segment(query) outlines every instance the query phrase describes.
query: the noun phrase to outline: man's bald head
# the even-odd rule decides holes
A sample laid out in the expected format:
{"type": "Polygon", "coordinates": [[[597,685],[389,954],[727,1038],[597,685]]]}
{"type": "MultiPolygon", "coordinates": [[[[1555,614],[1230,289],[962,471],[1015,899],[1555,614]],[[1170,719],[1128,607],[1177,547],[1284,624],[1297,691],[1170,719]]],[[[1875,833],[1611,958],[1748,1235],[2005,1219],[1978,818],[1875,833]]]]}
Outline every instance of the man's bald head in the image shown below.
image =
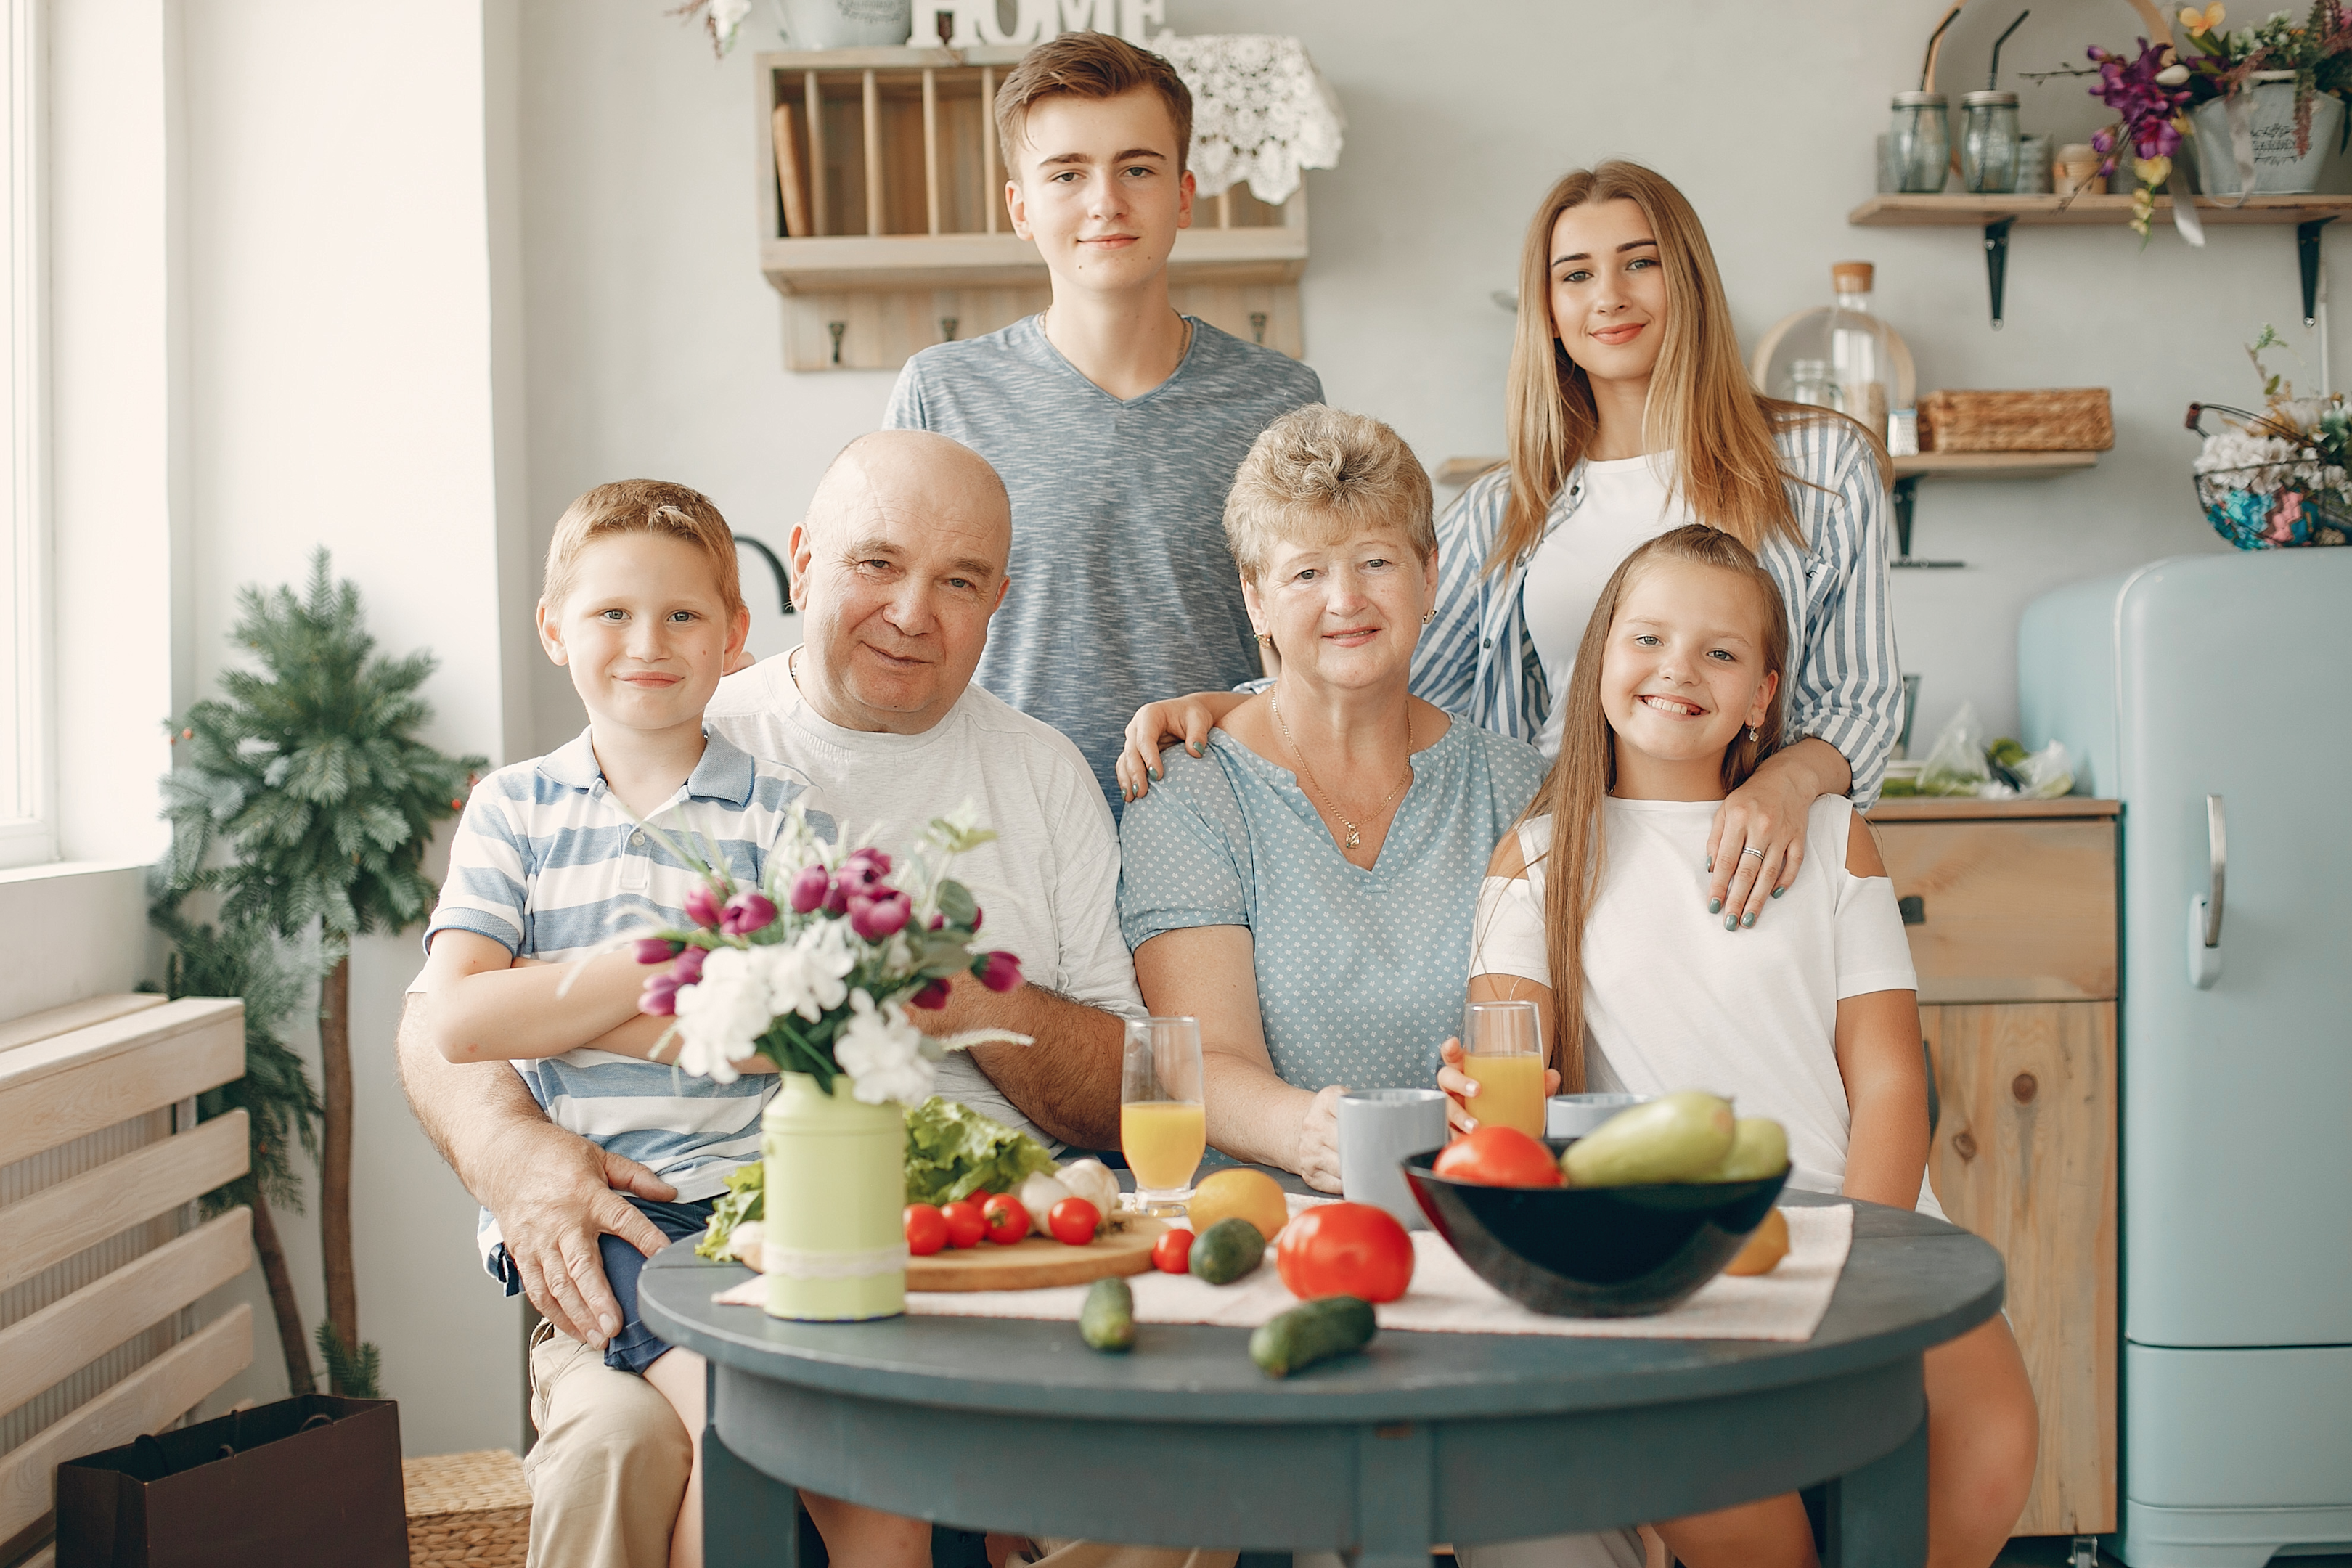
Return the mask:
{"type": "Polygon", "coordinates": [[[803,692],[824,718],[845,728],[906,733],[927,731],[960,700],[984,648],[987,622],[1007,590],[1011,530],[1010,498],[995,471],[972,450],[933,432],[885,429],[850,442],[828,468],[790,542],[794,602],[805,616],[805,639],[794,668],[803,692]]]}
{"type": "Polygon", "coordinates": [[[978,453],[945,436],[923,430],[885,429],[860,436],[846,445],[829,466],[810,501],[803,526],[823,540],[889,514],[920,524],[926,518],[941,518],[965,524],[992,525],[1003,542],[993,563],[999,576],[1006,570],[1011,541],[1010,498],[999,475],[978,453]]]}

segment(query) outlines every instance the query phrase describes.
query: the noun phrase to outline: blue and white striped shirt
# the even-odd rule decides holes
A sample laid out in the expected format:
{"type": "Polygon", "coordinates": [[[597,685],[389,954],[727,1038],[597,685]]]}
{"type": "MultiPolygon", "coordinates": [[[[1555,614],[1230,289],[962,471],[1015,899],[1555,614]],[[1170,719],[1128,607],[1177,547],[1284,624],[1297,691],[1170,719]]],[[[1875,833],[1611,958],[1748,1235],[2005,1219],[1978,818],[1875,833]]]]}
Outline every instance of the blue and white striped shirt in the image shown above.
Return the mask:
{"type": "MultiPolygon", "coordinates": [[[[476,784],[451,845],[448,871],[425,940],[451,928],[483,935],[520,954],[555,962],[581,956],[612,938],[652,924],[684,926],[683,900],[700,876],[637,825],[606,784],[586,732],[545,757],[500,769],[476,784]]],[[[677,1188],[679,1202],[704,1200],[724,1190],[728,1173],[759,1156],[761,1112],[780,1081],[773,1074],[750,1074],[723,1085],[644,1059],[580,1048],[556,1057],[512,1063],[552,1122],[646,1166],[677,1188]]],[[[789,805],[813,786],[797,770],[751,756],[707,729],[704,754],[677,795],[647,819],[653,826],[745,883],[756,882],[787,820],[789,805]]],[[[477,1237],[493,1275],[502,1237],[485,1208],[477,1237]]],[[[832,823],[812,812],[812,824],[829,836],[832,823]]]]}
{"type": "MultiPolygon", "coordinates": [[[[1780,588],[1790,617],[1792,654],[1783,733],[1791,739],[1815,735],[1836,748],[1851,765],[1853,805],[1864,810],[1874,801],[1901,723],[1901,682],[1890,611],[1887,531],[1889,497],[1868,440],[1844,419],[1820,419],[1786,426],[1776,435],[1795,518],[1808,544],[1801,550],[1779,534],[1767,538],[1759,557],[1780,588]]],[[[1441,579],[1435,618],[1416,647],[1411,689],[1427,700],[1488,728],[1533,742],[1548,719],[1552,697],[1523,611],[1522,591],[1532,550],[1489,576],[1483,570],[1510,500],[1507,468],[1486,474],[1465,490],[1438,526],[1441,579]]],[[[1553,502],[1543,531],[1548,540],[1575,515],[1583,500],[1580,463],[1553,502]]]]}

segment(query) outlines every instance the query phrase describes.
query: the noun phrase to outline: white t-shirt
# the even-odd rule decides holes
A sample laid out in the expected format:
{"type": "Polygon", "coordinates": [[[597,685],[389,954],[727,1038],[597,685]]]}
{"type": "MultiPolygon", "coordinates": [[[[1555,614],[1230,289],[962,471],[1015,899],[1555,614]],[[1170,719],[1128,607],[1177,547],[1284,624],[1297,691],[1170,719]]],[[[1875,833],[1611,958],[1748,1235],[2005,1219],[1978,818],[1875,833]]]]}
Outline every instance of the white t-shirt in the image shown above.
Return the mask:
{"type": "Polygon", "coordinates": [[[1634,549],[1664,532],[1696,520],[1681,496],[1669,494],[1675,464],[1670,451],[1621,459],[1585,462],[1576,481],[1587,491],[1574,513],[1543,540],[1530,560],[1520,595],[1525,623],[1541,661],[1553,698],[1550,713],[1536,742],[1547,757],[1557,755],[1568,679],[1591,616],[1611,575],[1634,549]]]}
{"type": "MultiPolygon", "coordinates": [[[[877,847],[897,857],[925,823],[971,799],[997,840],[954,860],[950,874],[971,889],[983,912],[982,942],[1016,954],[1025,979],[1079,1003],[1137,1017],[1144,1014],[1118,919],[1118,847],[1109,810],[1082,753],[1059,732],[972,684],[939,724],[918,735],[844,730],[824,719],[802,699],[785,654],[724,679],[704,714],[709,727],[754,756],[788,764],[814,782],[809,807],[829,813],[852,841],[878,827],[877,847]]],[[[940,1063],[936,1090],[1055,1148],[1055,1142],[1024,1117],[963,1052],[940,1063]]]]}
{"type": "MultiPolygon", "coordinates": [[[[1591,1091],[1659,1094],[1700,1088],[1732,1099],[1739,1114],[1777,1119],[1790,1136],[1792,1188],[1835,1194],[1843,1183],[1852,1118],[1834,1049],[1836,1003],[1845,997],[1917,985],[1889,879],[1854,877],[1844,867],[1855,814],[1844,797],[1822,796],[1810,811],[1807,855],[1796,879],[1752,927],[1731,932],[1706,908],[1706,840],[1719,803],[1609,799],[1605,802],[1605,872],[1586,923],[1582,953],[1587,1082],[1591,1091]]],[[[1552,820],[1546,815],[1518,828],[1528,878],[1486,878],[1478,905],[1471,973],[1510,973],[1550,984],[1541,904],[1552,820]]],[[[1918,1211],[1943,1217],[1923,1172],[1918,1211]]]]}

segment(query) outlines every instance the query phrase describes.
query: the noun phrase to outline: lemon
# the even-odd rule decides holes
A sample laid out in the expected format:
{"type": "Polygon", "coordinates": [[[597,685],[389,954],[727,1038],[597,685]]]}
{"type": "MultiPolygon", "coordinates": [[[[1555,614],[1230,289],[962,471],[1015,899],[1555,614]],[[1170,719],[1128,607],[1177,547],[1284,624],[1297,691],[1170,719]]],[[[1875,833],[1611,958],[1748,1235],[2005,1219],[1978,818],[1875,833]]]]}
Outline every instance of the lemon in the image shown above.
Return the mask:
{"type": "Polygon", "coordinates": [[[1216,1171],[1199,1183],[1186,1208],[1193,1232],[1202,1234],[1223,1218],[1239,1217],[1249,1221],[1269,1245],[1287,1221],[1288,1212],[1283,1190],[1271,1177],[1259,1171],[1236,1167],[1216,1171]]]}

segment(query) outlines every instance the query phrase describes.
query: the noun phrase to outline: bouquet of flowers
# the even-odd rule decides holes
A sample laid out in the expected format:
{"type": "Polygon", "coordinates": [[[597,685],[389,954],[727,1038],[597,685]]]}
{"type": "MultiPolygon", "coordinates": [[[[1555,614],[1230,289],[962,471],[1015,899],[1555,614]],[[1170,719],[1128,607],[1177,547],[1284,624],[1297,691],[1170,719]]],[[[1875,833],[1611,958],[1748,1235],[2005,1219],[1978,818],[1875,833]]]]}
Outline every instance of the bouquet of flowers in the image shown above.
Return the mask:
{"type": "Polygon", "coordinates": [[[2203,9],[2183,8],[2179,19],[2196,54],[2183,58],[2186,83],[2195,101],[2231,97],[2242,89],[2255,72],[2294,71],[2295,149],[2298,157],[2309,150],[2313,100],[2321,92],[2341,96],[2352,89],[2352,21],[2338,0],[2315,0],[2300,24],[2285,11],[2275,12],[2260,24],[2226,32],[2221,26],[2226,13],[2221,0],[2214,0],[2203,9]]]}
{"type": "Polygon", "coordinates": [[[738,1077],[740,1064],[761,1053],[782,1070],[810,1073],[828,1095],[838,1074],[847,1073],[857,1100],[917,1105],[930,1094],[934,1064],[950,1050],[988,1042],[1028,1043],[1030,1037],[998,1028],[929,1037],[909,1022],[908,1008],[943,1008],[950,977],[967,972],[995,992],[1010,991],[1022,981],[1016,955],[973,947],[983,914],[966,887],[945,875],[949,860],[994,839],[967,804],[954,814],[932,820],[900,863],[869,844],[848,847],[845,829],[830,844],[818,839],[797,804],[760,886],[747,887],[648,826],[666,845],[705,876],[683,906],[692,927],[647,931],[633,938],[640,963],[669,963],[644,986],[640,1010],[676,1020],[655,1050],[656,1060],[677,1040],[678,1068],[724,1083],[738,1077]]]}
{"type": "Polygon", "coordinates": [[[2135,180],[2132,228],[2147,240],[2156,192],[2170,176],[2172,157],[2188,128],[2184,114],[2192,95],[2184,88],[2190,72],[2175,59],[2169,42],[2152,43],[2143,37],[2134,58],[2091,45],[2086,52],[2097,68],[2097,82],[2088,91],[2118,114],[2120,121],[2095,133],[2090,144],[2103,157],[2100,173],[2113,175],[2121,159],[2129,156],[2135,180]]]}
{"type": "Polygon", "coordinates": [[[2218,405],[2191,404],[2188,426],[2205,437],[2193,471],[2197,496],[2215,531],[2242,549],[2344,544],[2352,539],[2352,417],[2340,396],[2296,399],[2292,384],[2263,364],[2264,350],[2286,346],[2270,325],[2246,348],[2264,391],[2265,408],[2259,414],[2218,405]],[[2209,436],[2200,427],[2208,409],[2221,416],[2221,427],[2209,436]]]}

